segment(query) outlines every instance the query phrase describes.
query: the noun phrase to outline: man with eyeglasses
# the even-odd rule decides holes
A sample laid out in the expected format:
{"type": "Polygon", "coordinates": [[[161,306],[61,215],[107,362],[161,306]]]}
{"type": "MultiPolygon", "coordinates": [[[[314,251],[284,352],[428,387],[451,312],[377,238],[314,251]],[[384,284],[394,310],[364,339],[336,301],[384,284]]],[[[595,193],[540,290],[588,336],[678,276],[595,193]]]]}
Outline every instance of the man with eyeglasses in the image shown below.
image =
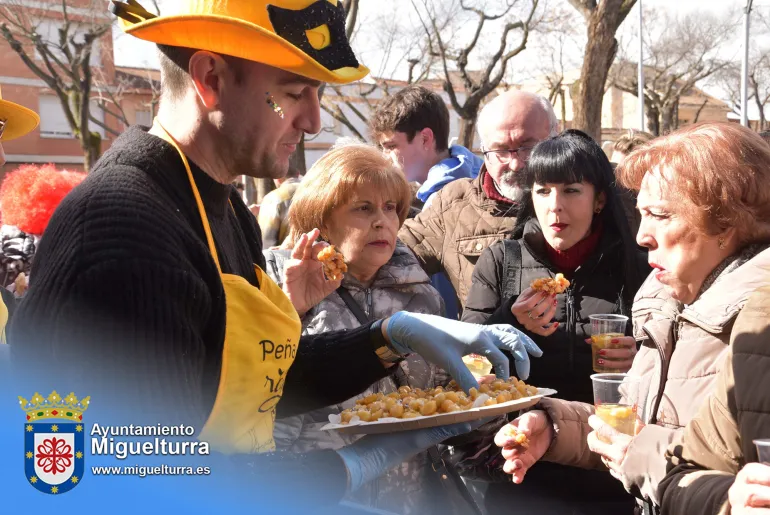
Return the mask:
{"type": "Polygon", "coordinates": [[[516,200],[519,193],[516,177],[524,168],[532,150],[537,143],[556,133],[558,122],[551,105],[544,97],[521,91],[509,91],[497,97],[485,106],[479,116],[477,123],[485,163],[476,179],[457,179],[447,185],[433,197],[429,206],[417,217],[406,221],[398,236],[415,254],[428,274],[445,271],[457,293],[459,303],[463,307],[470,287],[473,269],[480,254],[489,246],[505,237],[514,227],[518,210],[516,200]]]}

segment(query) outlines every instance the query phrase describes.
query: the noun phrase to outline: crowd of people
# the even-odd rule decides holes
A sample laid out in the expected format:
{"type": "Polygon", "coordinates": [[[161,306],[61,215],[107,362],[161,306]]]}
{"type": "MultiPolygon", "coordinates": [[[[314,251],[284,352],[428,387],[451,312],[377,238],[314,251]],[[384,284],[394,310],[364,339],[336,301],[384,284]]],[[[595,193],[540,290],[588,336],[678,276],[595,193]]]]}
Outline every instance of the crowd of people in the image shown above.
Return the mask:
{"type": "MultiPolygon", "coordinates": [[[[1,190],[3,285],[1,363],[24,384],[44,380],[99,393],[106,404],[126,409],[100,414],[108,420],[191,425],[218,453],[222,473],[230,473],[245,490],[278,499],[285,509],[323,513],[476,514],[770,513],[770,463],[760,463],[753,441],[770,437],[770,143],[751,130],[726,121],[690,125],[658,138],[631,130],[606,150],[581,130],[558,130],[558,120],[546,98],[513,89],[486,103],[477,120],[481,156],[450,142],[449,114],[441,95],[414,84],[381,101],[370,120],[371,143],[341,140],[300,177],[288,164],[301,135],[320,131],[318,91],[323,82],[348,83],[366,76],[344,36],[342,4],[324,1],[275,2],[239,12],[229,3],[188,3],[185,13],[158,18],[134,3],[111,2],[126,32],[158,44],[162,99],[153,127],[131,127],[113,143],[89,175],[30,167],[9,173],[1,190]],[[364,437],[321,430],[330,418],[373,393],[446,386],[453,378],[464,391],[480,386],[461,358],[472,353],[487,357],[497,377],[515,376],[558,391],[529,410],[468,423],[364,437]],[[627,374],[640,382],[635,435],[623,434],[595,415],[590,316],[625,315],[626,329],[598,354],[598,364],[627,374]],[[241,176],[274,180],[278,188],[250,209],[243,201],[243,184],[232,181],[241,176]],[[347,270],[338,277],[325,274],[317,254],[331,245],[344,255],[347,270]],[[551,294],[531,288],[534,280],[559,274],[570,280],[564,292],[551,294]],[[325,46],[295,27],[327,25],[325,46]],[[305,496],[291,495],[295,483],[315,485],[305,496]],[[526,446],[512,437],[509,426],[528,437],[526,446]]],[[[23,136],[37,125],[34,112],[0,99],[0,141],[23,136]]]]}

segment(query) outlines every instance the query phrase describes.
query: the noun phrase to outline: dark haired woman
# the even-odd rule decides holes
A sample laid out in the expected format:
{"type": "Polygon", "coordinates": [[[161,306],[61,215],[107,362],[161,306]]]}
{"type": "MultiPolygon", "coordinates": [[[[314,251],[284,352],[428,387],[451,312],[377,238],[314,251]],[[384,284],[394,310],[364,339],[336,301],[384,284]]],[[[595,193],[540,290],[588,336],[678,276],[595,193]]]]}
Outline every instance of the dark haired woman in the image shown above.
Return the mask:
{"type": "MultiPolygon", "coordinates": [[[[645,258],[636,246],[614,184],[614,174],[606,155],[590,137],[578,130],[568,130],[535,146],[521,179],[523,190],[520,215],[512,239],[499,242],[485,250],[476,265],[462,321],[491,324],[507,323],[526,331],[544,351],[542,357],[532,362],[530,381],[537,386],[555,388],[562,399],[592,403],[592,365],[589,316],[593,314],[621,314],[629,316],[634,295],[650,271],[645,258]],[[552,295],[533,291],[529,286],[534,279],[552,276],[562,272],[571,284],[562,294],[552,295]]],[[[542,462],[529,472],[526,486],[508,484],[489,488],[485,500],[490,514],[511,507],[535,509],[542,513],[632,513],[633,501],[606,471],[588,471],[542,462]]],[[[604,350],[608,368],[629,369],[637,348],[633,337],[627,335],[616,342],[621,348],[604,350]]],[[[464,456],[476,456],[473,460],[463,459],[459,466],[472,475],[481,474],[479,455],[462,448],[464,456]]],[[[482,467],[495,478],[500,460],[485,460],[482,467]]]]}

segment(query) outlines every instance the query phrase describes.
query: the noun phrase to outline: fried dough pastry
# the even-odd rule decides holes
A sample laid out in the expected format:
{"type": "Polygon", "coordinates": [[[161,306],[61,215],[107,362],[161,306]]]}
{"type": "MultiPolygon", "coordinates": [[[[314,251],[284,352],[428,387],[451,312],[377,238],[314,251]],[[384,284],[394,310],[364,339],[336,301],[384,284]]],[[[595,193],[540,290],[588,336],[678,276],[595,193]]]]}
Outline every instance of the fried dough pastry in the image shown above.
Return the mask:
{"type": "Polygon", "coordinates": [[[531,288],[536,291],[540,291],[554,295],[562,293],[569,287],[570,283],[560,272],[553,278],[548,277],[535,279],[531,284],[531,288]]]}

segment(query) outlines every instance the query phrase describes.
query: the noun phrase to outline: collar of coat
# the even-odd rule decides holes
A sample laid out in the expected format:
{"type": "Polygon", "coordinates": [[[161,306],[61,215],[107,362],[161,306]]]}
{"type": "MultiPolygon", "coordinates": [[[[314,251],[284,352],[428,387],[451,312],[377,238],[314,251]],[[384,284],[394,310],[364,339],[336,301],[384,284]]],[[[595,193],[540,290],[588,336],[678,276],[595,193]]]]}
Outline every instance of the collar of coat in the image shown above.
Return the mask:
{"type": "Polygon", "coordinates": [[[484,190],[484,182],[488,174],[485,163],[481,168],[478,177],[472,180],[471,185],[466,195],[471,204],[475,205],[479,209],[487,212],[496,217],[515,217],[518,212],[518,205],[514,203],[500,201],[489,197],[484,190]]]}

